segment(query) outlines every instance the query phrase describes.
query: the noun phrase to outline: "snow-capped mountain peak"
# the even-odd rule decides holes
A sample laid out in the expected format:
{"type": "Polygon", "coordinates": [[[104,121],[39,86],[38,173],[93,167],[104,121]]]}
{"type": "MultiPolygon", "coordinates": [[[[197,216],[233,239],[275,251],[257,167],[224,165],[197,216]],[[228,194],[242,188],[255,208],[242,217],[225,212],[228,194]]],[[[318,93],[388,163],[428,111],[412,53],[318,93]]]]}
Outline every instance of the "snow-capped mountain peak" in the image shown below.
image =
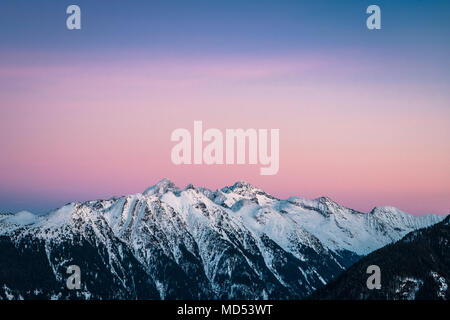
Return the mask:
{"type": "Polygon", "coordinates": [[[165,178],[160,181],[154,185],[146,189],[143,193],[145,195],[165,194],[167,191],[173,191],[177,192],[181,190],[170,180],[166,178],[165,178]]]}

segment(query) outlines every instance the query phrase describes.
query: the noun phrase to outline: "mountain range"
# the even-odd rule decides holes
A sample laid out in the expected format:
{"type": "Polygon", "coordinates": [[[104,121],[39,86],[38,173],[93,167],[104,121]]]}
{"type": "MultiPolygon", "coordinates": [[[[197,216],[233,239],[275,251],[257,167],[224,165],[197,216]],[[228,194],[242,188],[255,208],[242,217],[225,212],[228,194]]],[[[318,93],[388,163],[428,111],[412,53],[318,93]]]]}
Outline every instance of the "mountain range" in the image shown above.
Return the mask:
{"type": "Polygon", "coordinates": [[[181,190],[166,178],[142,193],[102,200],[70,203],[58,209],[39,216],[25,211],[14,214],[0,214],[0,299],[302,299],[322,288],[370,253],[397,241],[413,231],[431,226],[442,221],[444,217],[439,215],[413,216],[392,207],[377,207],[368,213],[359,212],[342,206],[326,197],[311,200],[298,197],[279,199],[248,183],[242,181],[215,191],[190,185],[181,190]],[[81,271],[81,290],[70,290],[66,287],[67,269],[71,265],[78,265],[81,271]]]}

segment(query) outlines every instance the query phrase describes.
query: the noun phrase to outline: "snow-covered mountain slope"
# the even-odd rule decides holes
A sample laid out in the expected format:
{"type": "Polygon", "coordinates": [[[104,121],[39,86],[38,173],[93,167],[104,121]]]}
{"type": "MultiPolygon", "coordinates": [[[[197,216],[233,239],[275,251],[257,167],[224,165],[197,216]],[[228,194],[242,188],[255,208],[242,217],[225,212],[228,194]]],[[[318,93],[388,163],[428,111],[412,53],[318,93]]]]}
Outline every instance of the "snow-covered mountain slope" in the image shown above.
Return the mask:
{"type": "Polygon", "coordinates": [[[393,208],[376,208],[369,213],[362,213],[343,207],[327,198],[312,200],[294,197],[282,201],[243,181],[216,191],[188,186],[182,190],[166,179],[139,194],[81,203],[72,203],[45,215],[38,216],[25,212],[0,216],[0,252],[10,252],[8,258],[0,261],[0,298],[77,298],[138,299],[145,298],[178,299],[221,299],[302,298],[328,282],[364,255],[402,237],[410,231],[439,222],[444,217],[434,215],[415,217],[393,208]],[[71,264],[80,265],[83,277],[82,290],[74,292],[65,289],[66,269],[71,264]],[[41,276],[36,278],[30,275],[30,266],[24,262],[37,260],[41,276]]]}
{"type": "Polygon", "coordinates": [[[347,299],[406,300],[450,300],[450,292],[449,288],[450,280],[450,215],[445,220],[432,226],[410,232],[400,240],[375,251],[364,257],[324,287],[314,293],[311,299],[347,299]],[[381,287],[377,290],[368,290],[366,283],[367,276],[366,269],[372,265],[377,265],[380,269],[380,282],[381,287]]]}
{"type": "MultiPolygon", "coordinates": [[[[270,226],[279,225],[282,220],[296,230],[301,229],[314,235],[328,248],[335,250],[340,250],[344,249],[360,255],[365,255],[389,243],[399,239],[407,233],[413,230],[431,225],[443,220],[443,216],[435,215],[413,216],[392,207],[376,207],[369,213],[362,213],[342,206],[326,197],[311,200],[298,197],[292,197],[286,200],[279,200],[254,187],[247,183],[241,181],[230,187],[226,187],[213,193],[206,193],[208,197],[216,203],[229,207],[234,211],[241,207],[245,207],[243,211],[249,212],[250,203],[254,203],[254,213],[260,217],[272,211],[275,215],[271,215],[270,226]]],[[[283,238],[284,231],[278,234],[283,238]]]]}
{"type": "Polygon", "coordinates": [[[77,203],[68,205],[42,216],[33,216],[26,212],[22,212],[15,215],[0,216],[0,250],[1,254],[0,265],[0,298],[25,299],[35,298],[46,299],[66,299],[70,298],[81,299],[131,299],[139,297],[152,298],[158,295],[154,282],[147,274],[140,263],[134,257],[127,245],[118,239],[114,234],[101,213],[85,205],[77,203]],[[66,288],[67,266],[77,264],[83,271],[84,285],[81,290],[70,291],[66,288]]]}

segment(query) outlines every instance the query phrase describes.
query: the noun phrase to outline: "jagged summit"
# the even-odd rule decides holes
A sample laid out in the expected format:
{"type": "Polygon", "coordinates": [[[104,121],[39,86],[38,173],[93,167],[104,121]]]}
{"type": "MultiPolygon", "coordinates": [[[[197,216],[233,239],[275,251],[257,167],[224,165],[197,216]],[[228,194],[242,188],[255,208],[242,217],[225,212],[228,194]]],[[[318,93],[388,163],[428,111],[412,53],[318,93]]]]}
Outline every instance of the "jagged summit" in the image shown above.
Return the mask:
{"type": "Polygon", "coordinates": [[[154,185],[146,189],[143,193],[144,195],[161,194],[162,194],[168,191],[180,191],[180,190],[171,180],[167,178],[164,178],[154,185]]]}
{"type": "Polygon", "coordinates": [[[194,185],[190,183],[183,189],[186,190],[195,189],[194,185]]]}
{"type": "Polygon", "coordinates": [[[313,200],[320,204],[327,207],[328,208],[344,208],[340,204],[330,198],[326,196],[322,196],[315,199],[313,200]]]}
{"type": "Polygon", "coordinates": [[[404,213],[402,211],[392,206],[376,206],[368,213],[372,214],[381,213],[381,212],[386,213],[399,213],[397,212],[404,213]]]}
{"type": "Polygon", "coordinates": [[[243,180],[241,180],[234,183],[234,184],[230,186],[226,186],[220,189],[222,192],[226,192],[253,191],[258,191],[262,190],[249,183],[243,180]]]}
{"type": "MultiPolygon", "coordinates": [[[[237,201],[241,199],[249,199],[256,203],[263,198],[263,202],[274,200],[280,200],[268,194],[263,190],[244,180],[240,180],[231,185],[220,188],[215,191],[202,187],[196,187],[190,183],[183,189],[181,189],[172,182],[169,178],[164,178],[154,185],[146,189],[143,193],[143,195],[161,195],[169,191],[177,193],[188,190],[196,190],[204,194],[209,198],[214,199],[216,203],[221,204],[227,203],[230,207],[237,201]]],[[[307,207],[314,207],[328,215],[345,208],[327,196],[323,196],[313,200],[297,197],[292,197],[287,200],[290,201],[300,201],[307,207]]],[[[349,208],[353,212],[357,212],[349,208]]]]}
{"type": "Polygon", "coordinates": [[[256,189],[260,189],[253,185],[243,180],[240,180],[236,182],[229,188],[233,189],[242,188],[256,189]]]}

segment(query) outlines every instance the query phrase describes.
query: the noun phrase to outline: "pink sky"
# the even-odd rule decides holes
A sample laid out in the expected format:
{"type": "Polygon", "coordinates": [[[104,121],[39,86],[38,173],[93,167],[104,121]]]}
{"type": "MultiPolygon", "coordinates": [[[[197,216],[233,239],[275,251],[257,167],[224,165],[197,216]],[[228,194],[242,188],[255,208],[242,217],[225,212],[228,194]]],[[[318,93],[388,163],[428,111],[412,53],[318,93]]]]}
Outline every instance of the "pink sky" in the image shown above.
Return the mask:
{"type": "Polygon", "coordinates": [[[69,63],[49,60],[45,63],[17,66],[1,66],[0,71],[1,94],[0,147],[1,190],[63,200],[91,199],[140,192],[166,176],[181,187],[189,183],[216,189],[240,180],[246,180],[281,198],[295,195],[313,198],[325,195],[346,206],[366,212],[376,205],[391,205],[413,214],[450,213],[450,124],[449,95],[437,84],[413,79],[397,82],[395,74],[408,79],[409,65],[381,65],[359,56],[342,53],[333,58],[315,55],[296,55],[259,58],[234,57],[176,59],[172,58],[146,59],[138,57],[69,63]],[[280,128],[280,170],[276,176],[259,176],[259,165],[227,166],[174,166],[170,159],[171,148],[170,133],[177,128],[186,128],[193,131],[193,120],[202,120],[204,128],[253,128],[280,128]],[[380,69],[392,71],[392,76],[381,80],[380,69]]]}

